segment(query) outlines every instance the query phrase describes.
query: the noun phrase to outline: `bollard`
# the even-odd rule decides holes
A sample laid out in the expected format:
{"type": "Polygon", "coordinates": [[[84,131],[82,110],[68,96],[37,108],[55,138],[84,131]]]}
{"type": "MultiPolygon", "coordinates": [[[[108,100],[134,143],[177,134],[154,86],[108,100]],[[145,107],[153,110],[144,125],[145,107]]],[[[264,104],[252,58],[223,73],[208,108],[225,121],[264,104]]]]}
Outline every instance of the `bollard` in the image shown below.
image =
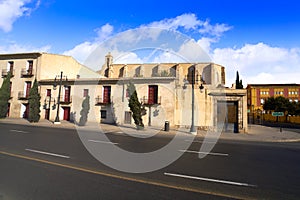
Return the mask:
{"type": "Polygon", "coordinates": [[[169,121],[165,121],[165,129],[163,130],[168,131],[169,131],[169,121]]]}
{"type": "Polygon", "coordinates": [[[280,127],[280,132],[282,132],[282,127],[280,127]]]}

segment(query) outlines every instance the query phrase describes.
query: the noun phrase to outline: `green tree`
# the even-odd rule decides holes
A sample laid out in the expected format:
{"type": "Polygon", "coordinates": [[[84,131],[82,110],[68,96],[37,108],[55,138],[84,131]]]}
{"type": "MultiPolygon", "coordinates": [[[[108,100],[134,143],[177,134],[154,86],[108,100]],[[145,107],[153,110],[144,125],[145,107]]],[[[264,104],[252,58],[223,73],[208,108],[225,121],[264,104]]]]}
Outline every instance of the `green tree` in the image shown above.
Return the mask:
{"type": "Polygon", "coordinates": [[[134,120],[136,126],[138,130],[142,129],[144,128],[143,119],[142,121],[142,116],[145,110],[143,108],[141,103],[139,102],[135,86],[134,85],[132,82],[130,82],[127,87],[128,92],[130,96],[129,101],[129,105],[130,109],[133,114],[132,116],[134,120]]]}
{"type": "Polygon", "coordinates": [[[83,99],[82,106],[82,110],[80,112],[81,118],[80,116],[79,124],[80,126],[84,126],[86,123],[88,118],[88,114],[90,109],[90,97],[88,94],[84,100],[83,99]]]}
{"type": "Polygon", "coordinates": [[[282,112],[289,111],[289,108],[291,108],[291,102],[288,101],[290,100],[286,98],[281,96],[277,96],[279,97],[271,97],[267,99],[266,100],[263,105],[263,109],[269,111],[282,112]]]}
{"type": "Polygon", "coordinates": [[[29,105],[29,112],[28,121],[31,122],[38,122],[40,119],[40,101],[41,97],[38,91],[38,83],[36,79],[35,79],[34,83],[32,87],[29,92],[29,101],[28,99],[29,105]]]}
{"type": "Polygon", "coordinates": [[[10,98],[10,86],[11,72],[8,72],[8,73],[4,80],[3,81],[2,85],[0,89],[0,118],[5,118],[7,116],[8,106],[8,102],[10,98]]]}
{"type": "Polygon", "coordinates": [[[236,84],[235,82],[236,86],[236,89],[243,89],[242,79],[241,81],[239,78],[239,73],[237,70],[236,75],[236,84]]]}

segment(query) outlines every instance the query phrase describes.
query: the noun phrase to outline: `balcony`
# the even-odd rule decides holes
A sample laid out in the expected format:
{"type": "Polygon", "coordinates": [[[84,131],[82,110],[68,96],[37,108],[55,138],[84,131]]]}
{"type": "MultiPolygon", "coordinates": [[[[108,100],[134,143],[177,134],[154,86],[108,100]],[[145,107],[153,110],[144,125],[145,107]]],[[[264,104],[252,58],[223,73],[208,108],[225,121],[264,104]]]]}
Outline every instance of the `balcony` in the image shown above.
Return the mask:
{"type": "Polygon", "coordinates": [[[3,78],[7,76],[10,71],[11,73],[12,78],[14,75],[14,70],[11,71],[6,69],[2,69],[2,76],[3,78]]]}
{"type": "Polygon", "coordinates": [[[24,78],[31,77],[35,74],[33,74],[33,70],[31,69],[29,69],[23,68],[21,71],[21,77],[24,78]]]}
{"type": "Polygon", "coordinates": [[[99,95],[96,99],[95,97],[95,104],[98,105],[106,105],[111,104],[111,98],[110,97],[102,98],[100,98],[99,95]]]}
{"type": "Polygon", "coordinates": [[[145,96],[144,97],[140,99],[141,103],[141,104],[150,106],[153,105],[160,105],[161,103],[161,96],[160,96],[156,98],[149,98],[145,96]]]}
{"type": "Polygon", "coordinates": [[[66,97],[61,97],[60,100],[60,104],[68,104],[72,103],[72,99],[71,96],[64,96],[66,97]]]}
{"type": "Polygon", "coordinates": [[[29,95],[24,92],[25,91],[19,91],[18,94],[18,100],[27,100],[29,96],[29,95]]]}

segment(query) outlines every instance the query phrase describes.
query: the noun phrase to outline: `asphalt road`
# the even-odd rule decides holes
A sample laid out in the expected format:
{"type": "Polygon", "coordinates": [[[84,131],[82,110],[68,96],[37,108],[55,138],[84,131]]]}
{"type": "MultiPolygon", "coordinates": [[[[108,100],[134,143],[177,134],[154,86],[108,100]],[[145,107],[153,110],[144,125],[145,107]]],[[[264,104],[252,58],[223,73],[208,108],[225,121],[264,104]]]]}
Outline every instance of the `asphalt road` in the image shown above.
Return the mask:
{"type": "MultiPolygon", "coordinates": [[[[83,144],[75,130],[67,129],[36,127],[0,123],[0,200],[5,199],[300,199],[300,143],[260,143],[219,140],[210,153],[203,158],[199,160],[200,148],[204,142],[196,138],[188,149],[181,149],[179,144],[178,149],[170,149],[168,155],[159,159],[167,159],[181,152],[182,156],[174,162],[167,166],[152,172],[144,173],[128,173],[115,170],[100,162],[92,156],[83,144]]],[[[146,153],[154,151],[172,142],[173,136],[155,136],[147,139],[132,137],[118,132],[106,133],[85,131],[84,135],[93,148],[114,145],[118,146],[124,150],[136,153],[146,153]],[[109,137],[111,144],[103,140],[103,135],[109,137]]],[[[132,160],[120,156],[120,162],[130,165],[132,160]]],[[[143,169],[145,163],[133,163],[143,169]]],[[[188,138],[182,137],[182,144],[188,142],[188,138]]],[[[103,150],[101,154],[110,153],[103,150]]]]}

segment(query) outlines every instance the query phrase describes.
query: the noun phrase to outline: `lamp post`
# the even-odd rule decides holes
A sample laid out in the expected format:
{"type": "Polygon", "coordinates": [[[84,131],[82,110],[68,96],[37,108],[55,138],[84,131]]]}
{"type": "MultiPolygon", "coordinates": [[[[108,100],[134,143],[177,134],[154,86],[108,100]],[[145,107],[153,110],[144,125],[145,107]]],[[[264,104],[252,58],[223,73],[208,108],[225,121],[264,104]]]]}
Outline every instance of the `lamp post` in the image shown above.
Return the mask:
{"type": "Polygon", "coordinates": [[[201,93],[204,88],[204,86],[202,84],[203,81],[201,76],[200,74],[200,79],[198,79],[198,74],[195,80],[195,66],[193,66],[191,70],[191,84],[186,78],[184,81],[184,89],[186,88],[186,84],[190,83],[192,86],[192,117],[191,122],[190,133],[194,134],[195,136],[197,133],[194,123],[194,117],[195,113],[194,111],[195,97],[194,88],[195,82],[201,81],[201,85],[199,87],[201,93]]]}
{"type": "Polygon", "coordinates": [[[56,117],[54,123],[55,124],[60,124],[59,113],[60,105],[60,101],[61,89],[63,77],[66,78],[66,82],[67,80],[67,76],[63,76],[63,72],[61,70],[61,74],[56,76],[54,82],[54,90],[56,89],[57,83],[56,79],[59,78],[60,78],[59,83],[59,89],[57,101],[57,110],[56,117]]]}

